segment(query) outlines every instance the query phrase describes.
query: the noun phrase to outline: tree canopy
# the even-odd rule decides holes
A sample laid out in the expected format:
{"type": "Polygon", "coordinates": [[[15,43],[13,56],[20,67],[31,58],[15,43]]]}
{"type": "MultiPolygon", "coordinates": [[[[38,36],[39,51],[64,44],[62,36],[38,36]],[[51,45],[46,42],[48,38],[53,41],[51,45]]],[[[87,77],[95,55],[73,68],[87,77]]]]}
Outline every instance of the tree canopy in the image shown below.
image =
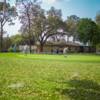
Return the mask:
{"type": "Polygon", "coordinates": [[[29,42],[30,54],[31,52],[31,44],[33,43],[30,43],[36,40],[34,40],[34,36],[33,32],[32,27],[34,24],[33,19],[37,16],[38,12],[39,7],[40,8],[39,4],[41,4],[36,1],[38,0],[34,0],[32,1],[31,1],[27,3],[22,2],[22,5],[24,5],[20,7],[23,9],[20,9],[20,14],[22,15],[19,16],[20,22],[22,25],[20,29],[20,31],[22,35],[22,36],[26,41],[26,38],[29,42]],[[26,35],[27,33],[27,37],[26,35]]]}
{"type": "Polygon", "coordinates": [[[48,38],[54,35],[62,34],[63,33],[62,28],[63,24],[63,20],[61,19],[62,13],[60,9],[59,10],[54,8],[55,7],[50,7],[52,8],[48,11],[46,11],[42,9],[40,9],[40,11],[38,15],[35,19],[33,19],[34,24],[33,29],[35,37],[36,40],[39,41],[40,45],[40,51],[43,51],[43,46],[45,42],[46,42],[48,38]]]}
{"type": "Polygon", "coordinates": [[[66,31],[67,39],[67,41],[69,41],[69,37],[72,36],[73,36],[73,41],[74,43],[77,36],[77,31],[76,33],[77,28],[76,23],[77,25],[77,22],[81,19],[75,15],[70,15],[72,16],[67,17],[67,20],[65,20],[66,25],[65,26],[64,31],[66,31]]]}
{"type": "Polygon", "coordinates": [[[82,18],[82,19],[78,21],[77,26],[78,26],[78,30],[77,31],[78,35],[77,39],[81,42],[85,43],[86,44],[88,42],[90,42],[94,45],[98,45],[96,44],[100,43],[99,39],[100,41],[100,29],[96,23],[90,19],[86,18],[82,18]]]}

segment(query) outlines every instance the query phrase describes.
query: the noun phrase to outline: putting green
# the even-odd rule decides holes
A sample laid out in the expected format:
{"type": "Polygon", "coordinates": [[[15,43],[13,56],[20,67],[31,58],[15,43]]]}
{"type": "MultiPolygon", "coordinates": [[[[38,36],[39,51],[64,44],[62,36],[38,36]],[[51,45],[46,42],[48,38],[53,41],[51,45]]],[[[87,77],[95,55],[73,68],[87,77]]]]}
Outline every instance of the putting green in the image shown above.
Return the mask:
{"type": "Polygon", "coordinates": [[[20,58],[31,59],[35,59],[48,60],[55,60],[68,61],[93,61],[100,62],[100,56],[99,55],[95,55],[83,54],[76,54],[78,55],[75,54],[71,55],[67,55],[66,59],[64,56],[65,55],[53,55],[39,54],[27,54],[27,56],[24,55],[24,53],[15,53],[17,54],[11,53],[2,53],[1,52],[0,57],[9,57],[20,58]]]}

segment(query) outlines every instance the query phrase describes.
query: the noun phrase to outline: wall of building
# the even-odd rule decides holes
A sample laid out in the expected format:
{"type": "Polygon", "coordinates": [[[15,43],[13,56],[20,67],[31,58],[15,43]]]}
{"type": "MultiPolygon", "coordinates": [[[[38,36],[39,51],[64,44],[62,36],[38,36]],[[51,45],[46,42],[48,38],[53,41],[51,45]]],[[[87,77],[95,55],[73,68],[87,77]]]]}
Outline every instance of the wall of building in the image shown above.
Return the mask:
{"type": "MultiPolygon", "coordinates": [[[[56,52],[56,48],[58,47],[60,52],[62,50],[67,46],[43,46],[43,52],[56,52]]],[[[68,48],[67,52],[79,52],[80,47],[75,47],[77,46],[73,47],[75,46],[68,46],[68,48]]],[[[40,49],[39,48],[41,47],[37,46],[37,50],[39,53],[40,49]]]]}
{"type": "MultiPolygon", "coordinates": [[[[66,47],[68,47],[68,48],[67,52],[72,53],[77,53],[79,52],[84,53],[82,52],[88,53],[92,53],[96,52],[96,48],[95,47],[87,46],[82,47],[84,46],[43,46],[43,52],[56,52],[56,48],[58,47],[60,52],[62,50],[66,47]],[[85,51],[84,52],[84,50],[85,50],[85,51]]],[[[39,44],[37,47],[37,52],[41,51],[40,50],[39,44]]]]}

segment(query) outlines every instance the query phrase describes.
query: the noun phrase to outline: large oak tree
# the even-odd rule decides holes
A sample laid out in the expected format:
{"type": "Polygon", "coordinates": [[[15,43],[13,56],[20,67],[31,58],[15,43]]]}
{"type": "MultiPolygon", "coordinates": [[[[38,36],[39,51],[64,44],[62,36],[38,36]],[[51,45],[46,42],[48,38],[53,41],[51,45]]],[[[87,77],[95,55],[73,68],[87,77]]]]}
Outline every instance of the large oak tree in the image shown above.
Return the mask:
{"type": "Polygon", "coordinates": [[[64,24],[62,18],[61,20],[62,14],[62,13],[60,9],[59,10],[54,8],[55,7],[50,7],[52,8],[48,11],[46,11],[42,9],[40,9],[40,11],[37,17],[33,19],[34,26],[32,27],[33,29],[33,33],[34,31],[35,38],[40,44],[40,51],[43,51],[43,47],[48,38],[54,35],[56,35],[63,34],[63,30],[62,29],[64,24]]]}

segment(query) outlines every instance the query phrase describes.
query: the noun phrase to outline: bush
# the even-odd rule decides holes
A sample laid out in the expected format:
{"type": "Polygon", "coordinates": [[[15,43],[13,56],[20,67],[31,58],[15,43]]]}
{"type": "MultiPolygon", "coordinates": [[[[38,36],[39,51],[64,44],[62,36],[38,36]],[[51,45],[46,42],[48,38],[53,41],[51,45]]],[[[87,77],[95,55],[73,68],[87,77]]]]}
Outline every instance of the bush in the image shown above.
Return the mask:
{"type": "MultiPolygon", "coordinates": [[[[10,52],[14,52],[14,49],[13,48],[8,51],[10,52]]],[[[21,51],[18,47],[16,52],[21,52],[21,51]]]]}
{"type": "Polygon", "coordinates": [[[10,52],[14,52],[14,49],[13,48],[8,51],[10,52]]]}
{"type": "Polygon", "coordinates": [[[16,52],[21,52],[21,51],[18,47],[16,52]]]}

